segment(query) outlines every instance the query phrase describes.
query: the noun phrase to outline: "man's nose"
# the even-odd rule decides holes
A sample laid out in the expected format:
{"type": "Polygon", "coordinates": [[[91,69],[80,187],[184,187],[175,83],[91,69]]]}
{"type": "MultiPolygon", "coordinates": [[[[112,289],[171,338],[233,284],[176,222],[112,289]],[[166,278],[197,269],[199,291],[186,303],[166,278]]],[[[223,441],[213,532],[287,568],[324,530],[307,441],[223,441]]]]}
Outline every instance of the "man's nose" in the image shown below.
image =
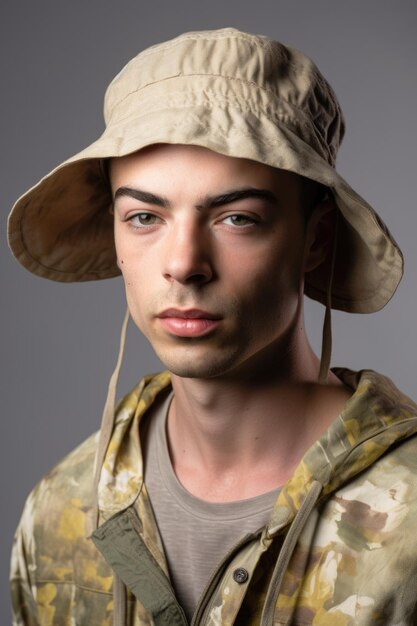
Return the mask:
{"type": "Polygon", "coordinates": [[[190,221],[173,227],[166,241],[166,246],[164,252],[164,258],[163,275],[170,282],[175,281],[183,284],[190,283],[199,283],[203,284],[210,281],[213,276],[213,268],[211,260],[209,235],[204,227],[194,222],[190,221]]]}

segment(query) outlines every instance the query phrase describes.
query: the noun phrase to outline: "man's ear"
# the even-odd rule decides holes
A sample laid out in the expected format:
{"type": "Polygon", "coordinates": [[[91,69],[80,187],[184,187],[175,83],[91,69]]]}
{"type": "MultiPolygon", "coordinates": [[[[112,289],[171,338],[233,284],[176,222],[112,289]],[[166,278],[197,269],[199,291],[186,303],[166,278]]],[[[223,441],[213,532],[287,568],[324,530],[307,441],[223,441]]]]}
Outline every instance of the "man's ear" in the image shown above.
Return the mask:
{"type": "Polygon", "coordinates": [[[304,255],[304,272],[307,273],[317,268],[331,252],[333,242],[335,234],[335,224],[337,207],[333,197],[327,197],[318,203],[314,209],[306,227],[306,233],[304,255]]]}

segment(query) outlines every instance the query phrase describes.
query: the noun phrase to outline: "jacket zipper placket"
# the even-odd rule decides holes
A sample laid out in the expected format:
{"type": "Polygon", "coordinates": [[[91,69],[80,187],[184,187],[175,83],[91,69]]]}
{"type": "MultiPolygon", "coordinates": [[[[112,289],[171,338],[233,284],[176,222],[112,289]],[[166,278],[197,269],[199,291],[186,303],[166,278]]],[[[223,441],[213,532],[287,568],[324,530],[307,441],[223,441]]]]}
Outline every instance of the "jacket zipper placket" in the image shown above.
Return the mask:
{"type": "MultiPolygon", "coordinates": [[[[175,595],[172,585],[171,581],[150,551],[149,548],[147,548],[151,557],[154,561],[157,566],[157,572],[159,569],[159,576],[161,581],[168,585],[172,589],[178,610],[182,617],[183,618],[184,626],[188,626],[188,621],[183,608],[178,602],[175,595]]],[[[140,538],[141,535],[141,529],[139,521],[136,514],[129,510],[128,509],[129,518],[131,519],[133,527],[135,531],[140,538]]]]}

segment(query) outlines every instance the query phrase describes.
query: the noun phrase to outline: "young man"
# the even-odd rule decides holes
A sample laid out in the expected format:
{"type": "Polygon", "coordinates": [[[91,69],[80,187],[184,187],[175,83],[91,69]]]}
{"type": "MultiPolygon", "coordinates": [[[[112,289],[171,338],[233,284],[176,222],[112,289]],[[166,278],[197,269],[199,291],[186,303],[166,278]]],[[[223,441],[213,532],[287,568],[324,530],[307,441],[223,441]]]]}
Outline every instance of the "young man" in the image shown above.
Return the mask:
{"type": "Polygon", "coordinates": [[[417,407],[385,378],[373,372],[330,371],[330,307],[366,313],[380,309],[394,293],[402,274],[402,254],[375,212],[338,175],[333,166],[345,125],[334,93],[311,61],[299,52],[265,38],[227,30],[188,34],[148,50],[131,61],[109,86],[105,102],[106,130],[99,140],[48,175],[16,203],[9,221],[9,240],[16,257],[33,273],[59,281],[88,280],[123,274],[130,314],[169,371],[143,380],[114,410],[115,385],[121,357],[110,385],[100,436],[94,435],[54,468],[29,497],[16,537],[12,561],[14,624],[141,625],[231,624],[248,625],[416,625],[417,542],[415,530],[417,467],[417,407]],[[327,305],[321,360],[311,350],[303,324],[303,293],[327,305]]]}

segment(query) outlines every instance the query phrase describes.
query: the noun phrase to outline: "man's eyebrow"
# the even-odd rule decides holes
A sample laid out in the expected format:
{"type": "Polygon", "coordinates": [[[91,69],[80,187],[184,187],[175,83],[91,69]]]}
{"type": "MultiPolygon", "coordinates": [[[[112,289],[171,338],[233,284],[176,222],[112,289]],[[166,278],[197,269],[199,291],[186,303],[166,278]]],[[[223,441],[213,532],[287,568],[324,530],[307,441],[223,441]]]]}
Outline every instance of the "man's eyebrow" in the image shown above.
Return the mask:
{"type": "MultiPolygon", "coordinates": [[[[254,188],[250,187],[241,189],[234,190],[213,196],[208,196],[200,203],[195,207],[199,209],[210,209],[230,204],[247,199],[256,198],[267,201],[269,203],[278,204],[278,199],[272,191],[266,189],[254,188]]],[[[166,197],[160,196],[150,192],[135,188],[123,186],[116,190],[114,200],[122,196],[128,196],[145,203],[166,208],[170,208],[170,202],[166,197]]]]}
{"type": "Polygon", "coordinates": [[[278,202],[277,198],[274,193],[269,190],[249,187],[242,189],[234,190],[215,196],[211,196],[207,197],[201,208],[214,208],[250,198],[257,198],[268,201],[270,203],[277,204],[278,202]]]}
{"type": "Polygon", "coordinates": [[[148,204],[159,206],[165,208],[169,208],[170,204],[168,199],[164,197],[143,190],[122,186],[117,189],[115,193],[114,200],[122,196],[129,196],[135,199],[148,204]]]}

